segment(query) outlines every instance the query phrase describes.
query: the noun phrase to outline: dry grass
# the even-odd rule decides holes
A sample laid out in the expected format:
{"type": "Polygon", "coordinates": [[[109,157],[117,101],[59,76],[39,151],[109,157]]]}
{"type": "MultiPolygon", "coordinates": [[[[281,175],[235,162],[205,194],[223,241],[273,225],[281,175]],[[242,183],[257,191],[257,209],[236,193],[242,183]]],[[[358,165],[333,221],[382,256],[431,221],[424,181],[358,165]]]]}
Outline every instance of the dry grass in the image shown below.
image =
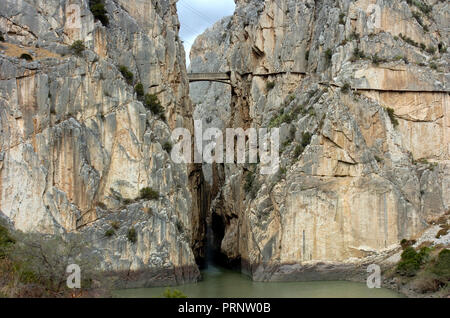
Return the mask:
{"type": "Polygon", "coordinates": [[[441,238],[443,236],[447,235],[450,230],[450,226],[446,224],[445,225],[441,225],[441,229],[439,231],[436,236],[437,239],[441,238]]]}

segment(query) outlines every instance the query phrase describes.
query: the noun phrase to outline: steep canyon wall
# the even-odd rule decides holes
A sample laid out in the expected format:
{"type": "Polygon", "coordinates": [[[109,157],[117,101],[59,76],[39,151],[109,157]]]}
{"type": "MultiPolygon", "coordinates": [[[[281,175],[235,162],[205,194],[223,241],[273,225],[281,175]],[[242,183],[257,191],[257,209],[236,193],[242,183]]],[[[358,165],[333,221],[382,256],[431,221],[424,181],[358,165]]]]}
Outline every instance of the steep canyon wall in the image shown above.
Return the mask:
{"type": "Polygon", "coordinates": [[[284,0],[274,1],[238,0],[235,15],[224,19],[197,38],[192,50],[190,72],[233,72],[232,88],[218,83],[191,83],[191,98],[196,105],[194,118],[204,120],[204,127],[281,127],[281,169],[277,175],[261,176],[258,166],[229,164],[204,167],[207,182],[212,189],[210,217],[223,232],[217,239],[217,247],[229,262],[239,262],[244,270],[257,280],[276,280],[352,278],[360,270],[365,271],[364,264],[381,262],[398,249],[400,240],[418,237],[428,226],[427,221],[444,213],[450,206],[450,157],[449,80],[448,25],[450,9],[447,1],[427,1],[428,11],[403,1],[334,1],[284,0]]]}
{"type": "Polygon", "coordinates": [[[122,273],[140,286],[181,283],[196,280],[199,276],[196,262],[202,243],[199,194],[201,190],[201,172],[193,166],[173,164],[165,144],[171,141],[171,128],[182,127],[192,130],[192,105],[189,99],[184,49],[178,36],[179,24],[174,0],[152,0],[140,1],[104,0],[108,26],[93,17],[87,0],[29,0],[2,0],[0,4],[0,29],[6,41],[0,43],[0,211],[19,231],[52,234],[79,233],[90,241],[104,271],[122,273]],[[156,94],[164,109],[165,121],[148,110],[137,97],[133,87],[141,82],[146,93],[156,94]],[[157,200],[140,199],[140,190],[148,187],[160,193],[157,200]],[[69,47],[77,40],[83,41],[87,49],[76,55],[69,47]],[[133,74],[133,84],[121,74],[121,65],[133,74]],[[33,62],[18,58],[23,53],[30,54],[33,62]],[[132,230],[136,232],[136,241],[128,239],[132,230]],[[114,235],[104,235],[113,229],[114,235]]]}

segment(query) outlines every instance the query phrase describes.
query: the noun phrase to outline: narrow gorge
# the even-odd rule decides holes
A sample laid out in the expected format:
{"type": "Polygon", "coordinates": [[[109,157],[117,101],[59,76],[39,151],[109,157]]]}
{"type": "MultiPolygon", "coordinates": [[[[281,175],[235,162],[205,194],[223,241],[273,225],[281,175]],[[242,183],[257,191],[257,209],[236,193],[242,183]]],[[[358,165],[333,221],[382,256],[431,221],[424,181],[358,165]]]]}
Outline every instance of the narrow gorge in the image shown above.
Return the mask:
{"type": "MultiPolygon", "coordinates": [[[[192,50],[190,72],[233,72],[231,88],[219,83],[191,83],[191,97],[196,106],[193,118],[203,120],[205,127],[281,127],[281,167],[278,175],[261,176],[257,165],[215,165],[204,168],[207,182],[212,190],[210,217],[214,226],[220,229],[216,247],[228,262],[236,261],[255,280],[363,279],[368,265],[374,263],[389,266],[390,256],[397,254],[401,239],[416,239],[430,226],[429,222],[442,216],[449,208],[449,72],[447,51],[449,6],[446,2],[434,1],[431,12],[425,16],[428,31],[413,18],[419,9],[405,1],[383,2],[376,1],[237,1],[236,14],[219,22],[197,39],[192,50]]],[[[449,244],[447,238],[440,241],[449,244]]]]}
{"type": "Polygon", "coordinates": [[[88,0],[1,0],[0,9],[0,219],[9,229],[29,233],[67,236],[75,234],[89,243],[89,256],[98,259],[97,269],[114,277],[115,288],[128,288],[176,285],[199,281],[207,261],[240,270],[255,281],[366,280],[368,264],[378,264],[387,271],[400,260],[402,239],[447,248],[450,244],[450,126],[449,77],[450,6],[448,1],[320,0],[237,0],[234,16],[223,18],[196,39],[190,53],[191,64],[187,67],[175,0],[103,0],[105,12],[99,17],[88,0]],[[280,169],[272,175],[262,174],[260,164],[200,163],[176,164],[170,155],[175,144],[171,131],[184,127],[194,136],[194,121],[201,121],[203,130],[234,128],[280,128],[280,169]],[[230,80],[190,82],[189,76],[199,73],[227,73],[230,80]],[[436,235],[443,227],[448,231],[441,236],[436,235]]]}

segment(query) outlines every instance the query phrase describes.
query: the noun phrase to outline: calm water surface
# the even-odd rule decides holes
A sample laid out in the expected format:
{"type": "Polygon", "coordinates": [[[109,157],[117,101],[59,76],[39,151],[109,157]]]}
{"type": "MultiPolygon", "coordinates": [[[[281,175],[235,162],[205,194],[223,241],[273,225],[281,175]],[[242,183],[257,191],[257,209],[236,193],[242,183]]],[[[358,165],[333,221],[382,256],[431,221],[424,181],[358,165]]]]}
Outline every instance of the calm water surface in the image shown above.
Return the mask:
{"type": "MultiPolygon", "coordinates": [[[[403,296],[393,291],[386,289],[368,289],[365,283],[360,283],[337,281],[270,283],[253,282],[248,277],[237,272],[212,266],[209,266],[207,270],[203,271],[203,278],[202,282],[175,287],[190,298],[244,298],[248,297],[253,298],[311,298],[320,297],[324,298],[335,297],[346,298],[346,297],[369,298],[373,297],[390,298],[398,298],[403,296]]],[[[115,296],[126,298],[147,298],[160,297],[167,288],[144,288],[138,289],[119,290],[115,292],[115,296]]]]}

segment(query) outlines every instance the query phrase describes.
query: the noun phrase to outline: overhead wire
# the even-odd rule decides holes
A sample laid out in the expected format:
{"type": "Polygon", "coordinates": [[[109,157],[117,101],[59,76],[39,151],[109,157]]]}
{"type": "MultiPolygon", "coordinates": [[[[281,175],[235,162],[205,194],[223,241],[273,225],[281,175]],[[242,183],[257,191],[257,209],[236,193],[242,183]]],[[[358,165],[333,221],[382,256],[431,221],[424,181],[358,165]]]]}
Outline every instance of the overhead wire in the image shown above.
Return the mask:
{"type": "Polygon", "coordinates": [[[202,19],[210,24],[214,24],[215,22],[211,20],[209,20],[211,19],[196,9],[194,8],[190,5],[182,0],[182,1],[177,2],[186,9],[190,11],[202,19]]]}

